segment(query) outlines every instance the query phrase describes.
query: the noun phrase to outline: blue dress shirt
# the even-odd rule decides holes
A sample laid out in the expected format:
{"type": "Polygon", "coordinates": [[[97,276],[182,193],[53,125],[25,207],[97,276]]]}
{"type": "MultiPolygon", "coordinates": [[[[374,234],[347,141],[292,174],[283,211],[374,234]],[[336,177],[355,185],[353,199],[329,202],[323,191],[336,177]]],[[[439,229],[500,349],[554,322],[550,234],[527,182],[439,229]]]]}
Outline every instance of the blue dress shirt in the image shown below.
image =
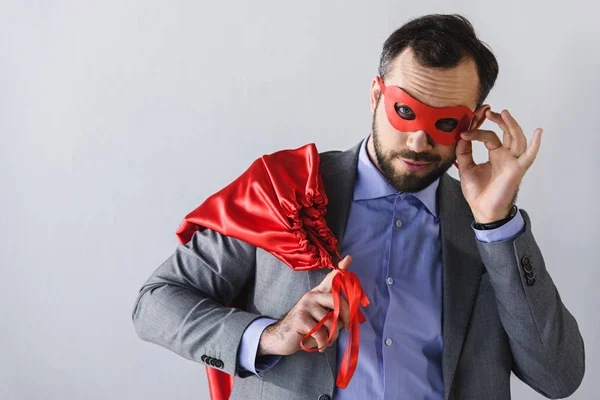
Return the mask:
{"type": "MultiPolygon", "coordinates": [[[[365,139],[360,148],[356,181],[345,234],[340,245],[341,255],[351,254],[353,258],[350,270],[357,274],[371,304],[362,310],[367,321],[360,326],[360,352],[357,368],[347,388],[343,390],[336,388],[335,399],[443,399],[442,362],[443,343],[442,334],[442,262],[439,219],[436,198],[439,179],[423,190],[415,193],[401,193],[392,188],[368,157],[365,139]]],[[[238,360],[241,367],[257,374],[275,365],[280,357],[257,357],[258,343],[263,330],[276,321],[268,318],[259,318],[249,325],[243,336],[238,360]]],[[[506,240],[521,233],[526,224],[518,212],[513,219],[498,229],[487,231],[474,230],[478,241],[491,242],[506,240]]],[[[347,333],[342,329],[337,342],[338,367],[341,362],[347,343],[347,333]]]]}

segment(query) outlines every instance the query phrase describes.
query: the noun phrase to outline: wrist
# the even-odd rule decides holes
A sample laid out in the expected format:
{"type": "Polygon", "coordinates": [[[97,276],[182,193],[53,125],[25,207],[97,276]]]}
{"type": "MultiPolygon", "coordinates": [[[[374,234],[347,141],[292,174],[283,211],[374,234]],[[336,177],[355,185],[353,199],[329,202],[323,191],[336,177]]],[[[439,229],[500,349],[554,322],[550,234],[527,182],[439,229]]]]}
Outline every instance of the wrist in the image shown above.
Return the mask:
{"type": "Polygon", "coordinates": [[[482,224],[486,224],[493,223],[506,218],[511,213],[513,208],[513,203],[509,206],[501,210],[492,212],[491,213],[487,212],[481,212],[473,211],[473,215],[475,223],[482,224]]]}
{"type": "Polygon", "coordinates": [[[503,217],[494,219],[488,218],[482,218],[482,219],[475,217],[475,221],[474,225],[475,229],[482,230],[489,230],[496,229],[502,226],[514,218],[518,210],[516,206],[512,205],[510,209],[503,217]]]}
{"type": "Polygon", "coordinates": [[[276,352],[272,345],[273,341],[272,339],[273,335],[274,325],[270,325],[263,331],[259,340],[259,344],[257,352],[257,356],[276,355],[281,355],[276,352]]]}

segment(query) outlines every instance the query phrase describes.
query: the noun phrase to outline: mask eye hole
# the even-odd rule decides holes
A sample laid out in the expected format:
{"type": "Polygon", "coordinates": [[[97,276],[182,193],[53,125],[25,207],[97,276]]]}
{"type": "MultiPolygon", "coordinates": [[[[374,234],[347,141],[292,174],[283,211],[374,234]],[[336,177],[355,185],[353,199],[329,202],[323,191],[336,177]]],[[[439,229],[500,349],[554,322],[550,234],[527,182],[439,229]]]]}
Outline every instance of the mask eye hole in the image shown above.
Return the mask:
{"type": "Polygon", "coordinates": [[[435,125],[438,130],[445,132],[451,132],[456,128],[458,124],[458,120],[457,120],[453,118],[444,118],[439,120],[438,120],[435,125]]]}
{"type": "Polygon", "coordinates": [[[406,105],[400,103],[396,103],[395,105],[395,109],[398,115],[402,118],[406,120],[413,120],[417,117],[416,116],[414,112],[411,108],[406,105]]]}

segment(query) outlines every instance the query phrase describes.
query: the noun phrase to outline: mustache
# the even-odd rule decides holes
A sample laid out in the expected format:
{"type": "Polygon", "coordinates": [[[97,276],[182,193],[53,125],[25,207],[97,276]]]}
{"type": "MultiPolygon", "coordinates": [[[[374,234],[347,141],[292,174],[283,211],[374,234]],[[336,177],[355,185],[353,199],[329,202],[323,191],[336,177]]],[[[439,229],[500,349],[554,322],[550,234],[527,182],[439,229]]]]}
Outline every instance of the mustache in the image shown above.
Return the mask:
{"type": "Polygon", "coordinates": [[[408,150],[403,151],[395,151],[391,152],[390,157],[398,157],[418,162],[440,162],[441,158],[439,155],[435,155],[430,153],[419,153],[408,150]]]}

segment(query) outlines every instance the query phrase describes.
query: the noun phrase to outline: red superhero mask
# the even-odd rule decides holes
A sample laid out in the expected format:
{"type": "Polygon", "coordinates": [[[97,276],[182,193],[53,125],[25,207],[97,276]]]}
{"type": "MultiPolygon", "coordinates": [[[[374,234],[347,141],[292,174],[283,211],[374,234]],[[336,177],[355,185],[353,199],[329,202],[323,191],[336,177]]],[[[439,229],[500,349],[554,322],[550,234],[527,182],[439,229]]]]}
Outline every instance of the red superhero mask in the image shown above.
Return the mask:
{"type": "Polygon", "coordinates": [[[422,130],[426,132],[433,140],[439,144],[448,146],[457,143],[460,139],[460,134],[469,129],[474,116],[473,112],[466,106],[438,107],[438,108],[429,106],[412,97],[398,86],[385,86],[382,80],[378,75],[377,80],[381,89],[381,93],[385,95],[384,101],[386,114],[391,125],[398,131],[407,132],[422,130]]]}

